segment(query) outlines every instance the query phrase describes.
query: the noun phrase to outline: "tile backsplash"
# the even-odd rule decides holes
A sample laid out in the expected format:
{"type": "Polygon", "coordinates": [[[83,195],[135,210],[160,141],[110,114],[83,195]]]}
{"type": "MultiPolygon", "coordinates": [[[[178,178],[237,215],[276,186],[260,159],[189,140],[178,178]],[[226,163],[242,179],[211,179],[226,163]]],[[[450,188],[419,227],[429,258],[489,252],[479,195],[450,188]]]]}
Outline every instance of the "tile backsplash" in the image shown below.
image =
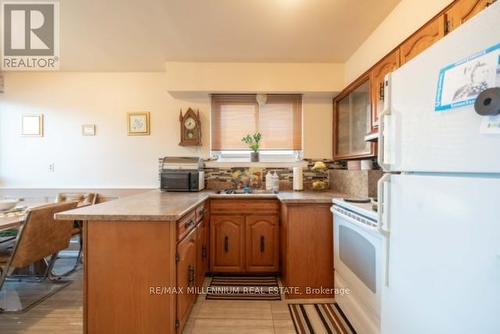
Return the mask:
{"type": "MultiPolygon", "coordinates": [[[[231,188],[242,188],[246,186],[250,186],[256,189],[265,189],[265,175],[269,172],[278,174],[280,181],[280,190],[293,190],[293,168],[286,167],[282,168],[250,167],[218,167],[216,168],[205,168],[205,172],[206,188],[212,190],[221,190],[231,188]]],[[[316,160],[307,160],[308,166],[303,168],[303,178],[304,190],[311,190],[313,181],[324,181],[330,186],[328,170],[322,171],[313,171],[311,168],[316,160]]],[[[341,164],[328,160],[323,160],[329,169],[340,168],[345,167],[341,164]]]]}

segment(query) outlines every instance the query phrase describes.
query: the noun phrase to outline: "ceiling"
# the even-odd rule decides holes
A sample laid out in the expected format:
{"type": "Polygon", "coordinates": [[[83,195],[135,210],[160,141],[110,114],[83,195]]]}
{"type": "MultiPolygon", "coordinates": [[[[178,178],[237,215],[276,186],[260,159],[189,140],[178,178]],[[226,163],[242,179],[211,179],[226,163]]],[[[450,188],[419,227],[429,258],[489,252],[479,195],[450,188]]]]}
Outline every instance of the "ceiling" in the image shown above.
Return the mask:
{"type": "Polygon", "coordinates": [[[61,2],[61,69],[65,71],[163,71],[165,61],[258,62],[344,62],[350,56],[397,4],[400,0],[142,0],[65,0],[61,2]]]}

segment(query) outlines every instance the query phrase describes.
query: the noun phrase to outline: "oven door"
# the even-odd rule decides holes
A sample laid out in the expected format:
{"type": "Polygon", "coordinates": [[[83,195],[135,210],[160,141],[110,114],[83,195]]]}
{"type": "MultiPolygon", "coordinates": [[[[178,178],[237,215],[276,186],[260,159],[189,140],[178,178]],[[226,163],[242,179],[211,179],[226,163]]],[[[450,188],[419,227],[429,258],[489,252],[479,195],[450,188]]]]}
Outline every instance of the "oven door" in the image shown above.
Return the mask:
{"type": "Polygon", "coordinates": [[[348,293],[336,295],[336,300],[358,333],[380,333],[380,313],[382,282],[384,270],[383,263],[385,248],[385,236],[378,230],[376,223],[343,208],[334,205],[333,209],[334,217],[334,242],[335,288],[345,290],[349,289],[348,293]]]}
{"type": "Polygon", "coordinates": [[[165,191],[190,191],[190,171],[166,171],[161,173],[161,189],[165,191]]]}

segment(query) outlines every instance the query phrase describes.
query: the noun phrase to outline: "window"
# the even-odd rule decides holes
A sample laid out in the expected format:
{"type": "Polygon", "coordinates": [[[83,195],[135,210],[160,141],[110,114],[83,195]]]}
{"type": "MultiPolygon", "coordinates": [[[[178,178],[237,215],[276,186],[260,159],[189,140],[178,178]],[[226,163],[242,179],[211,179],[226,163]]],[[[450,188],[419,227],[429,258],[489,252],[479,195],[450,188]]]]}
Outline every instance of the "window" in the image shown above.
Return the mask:
{"type": "Polygon", "coordinates": [[[248,155],[249,148],[245,143],[241,142],[241,138],[248,134],[260,132],[263,138],[261,148],[263,156],[270,155],[294,157],[297,153],[302,151],[302,100],[301,95],[269,94],[265,103],[257,104],[256,94],[235,95],[212,95],[211,140],[211,151],[220,153],[226,158],[233,155],[237,158],[248,155]]]}

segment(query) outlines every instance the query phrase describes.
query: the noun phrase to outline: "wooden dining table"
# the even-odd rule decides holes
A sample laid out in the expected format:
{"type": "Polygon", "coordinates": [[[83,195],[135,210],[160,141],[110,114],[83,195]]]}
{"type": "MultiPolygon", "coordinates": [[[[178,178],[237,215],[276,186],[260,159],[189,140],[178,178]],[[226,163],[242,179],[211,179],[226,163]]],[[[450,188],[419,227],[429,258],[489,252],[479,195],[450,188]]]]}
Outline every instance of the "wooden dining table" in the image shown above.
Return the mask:
{"type": "Polygon", "coordinates": [[[25,220],[27,215],[28,210],[31,209],[48,204],[47,202],[33,201],[26,202],[22,201],[17,208],[12,211],[0,211],[0,232],[7,230],[18,229],[22,224],[25,220]]]}
{"type": "Polygon", "coordinates": [[[26,212],[23,212],[23,214],[8,216],[0,215],[0,232],[3,231],[7,230],[18,229],[25,220],[26,218],[26,212]]]}

